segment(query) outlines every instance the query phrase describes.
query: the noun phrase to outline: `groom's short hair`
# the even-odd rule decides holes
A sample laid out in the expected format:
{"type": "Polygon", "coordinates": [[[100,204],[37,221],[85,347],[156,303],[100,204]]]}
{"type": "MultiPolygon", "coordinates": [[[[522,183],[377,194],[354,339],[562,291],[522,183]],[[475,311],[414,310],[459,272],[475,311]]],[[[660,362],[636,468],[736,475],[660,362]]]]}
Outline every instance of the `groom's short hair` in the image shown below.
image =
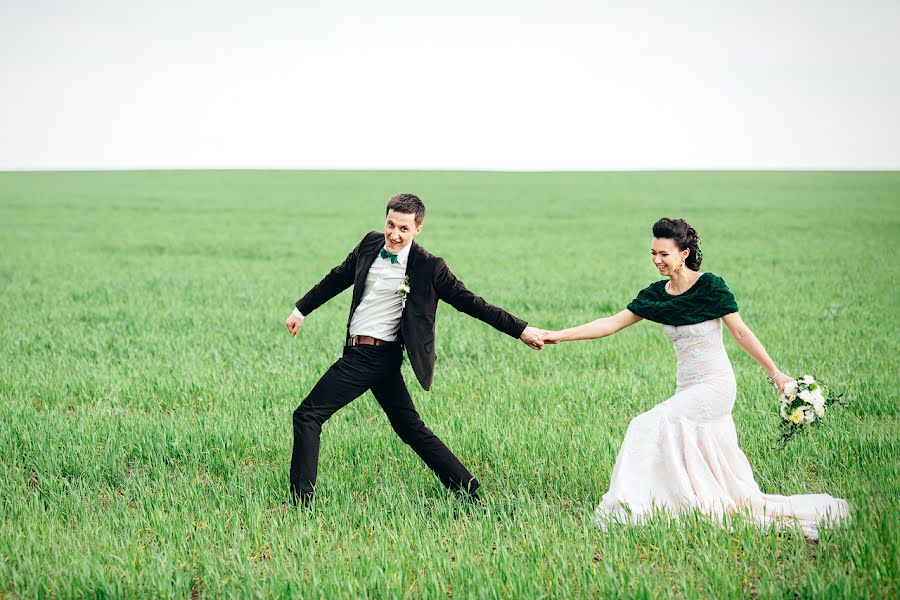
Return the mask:
{"type": "Polygon", "coordinates": [[[386,208],[386,214],[392,210],[403,213],[415,215],[415,221],[417,226],[421,226],[425,215],[425,207],[420,198],[413,194],[407,193],[400,193],[391,197],[386,208]]]}

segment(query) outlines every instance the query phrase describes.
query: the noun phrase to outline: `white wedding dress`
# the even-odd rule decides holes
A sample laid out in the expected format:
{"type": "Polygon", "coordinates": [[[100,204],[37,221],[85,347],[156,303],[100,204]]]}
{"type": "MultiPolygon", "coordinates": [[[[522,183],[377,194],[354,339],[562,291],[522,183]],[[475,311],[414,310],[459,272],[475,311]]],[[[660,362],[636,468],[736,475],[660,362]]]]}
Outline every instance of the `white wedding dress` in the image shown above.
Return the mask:
{"type": "Polygon", "coordinates": [[[721,318],[695,324],[682,326],[662,325],[663,330],[673,341],[677,356],[677,389],[674,396],[635,418],[630,423],[616,461],[608,490],[594,514],[595,523],[605,528],[611,522],[640,523],[656,509],[676,516],[686,509],[695,509],[717,518],[729,513],[741,513],[761,524],[782,527],[795,523],[812,539],[818,538],[817,526],[824,521],[837,521],[849,517],[848,502],[825,494],[783,496],[762,493],[754,479],[750,464],[738,445],[732,412],[736,396],[735,377],[723,343],[721,318]]]}

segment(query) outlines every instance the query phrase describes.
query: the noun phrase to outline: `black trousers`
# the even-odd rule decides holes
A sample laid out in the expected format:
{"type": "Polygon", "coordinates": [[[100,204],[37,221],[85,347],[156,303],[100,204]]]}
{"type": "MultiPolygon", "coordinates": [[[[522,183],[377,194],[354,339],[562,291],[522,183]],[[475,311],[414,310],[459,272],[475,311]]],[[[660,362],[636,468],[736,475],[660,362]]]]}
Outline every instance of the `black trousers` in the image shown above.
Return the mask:
{"type": "Polygon", "coordinates": [[[399,345],[391,346],[358,345],[344,349],[343,356],[328,369],[293,414],[294,443],[290,471],[290,486],[292,497],[295,501],[305,502],[311,499],[316,484],[321,430],[325,421],[338,410],[370,389],[384,411],[397,435],[414,450],[445,486],[453,490],[474,493],[480,484],[437,436],[425,426],[414,406],[401,374],[402,350],[399,345]]]}

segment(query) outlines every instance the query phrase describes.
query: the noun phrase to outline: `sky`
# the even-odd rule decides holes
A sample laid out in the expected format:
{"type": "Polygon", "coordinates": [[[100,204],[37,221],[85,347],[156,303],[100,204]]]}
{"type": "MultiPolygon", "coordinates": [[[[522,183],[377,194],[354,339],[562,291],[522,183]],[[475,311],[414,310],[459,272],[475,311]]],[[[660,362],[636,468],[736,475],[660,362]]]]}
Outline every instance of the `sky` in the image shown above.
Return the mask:
{"type": "Polygon", "coordinates": [[[363,1],[100,0],[12,2],[0,1],[0,170],[210,168],[562,170],[751,169],[900,169],[900,3],[896,0],[730,2],[726,0],[640,1],[363,1]]]}

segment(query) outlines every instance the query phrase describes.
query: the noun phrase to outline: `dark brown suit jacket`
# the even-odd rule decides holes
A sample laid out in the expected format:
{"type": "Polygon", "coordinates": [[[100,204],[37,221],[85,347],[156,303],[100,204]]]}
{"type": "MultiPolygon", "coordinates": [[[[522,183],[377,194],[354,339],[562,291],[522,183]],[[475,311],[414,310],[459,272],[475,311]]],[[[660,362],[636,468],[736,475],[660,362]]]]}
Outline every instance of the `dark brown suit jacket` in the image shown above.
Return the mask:
{"type": "MultiPolygon", "coordinates": [[[[432,384],[435,360],[435,319],[438,300],[443,300],[458,310],[482,321],[514,338],[519,338],[526,327],[526,322],[487,302],[467,289],[451,272],[443,259],[432,255],[413,241],[405,271],[410,283],[410,289],[401,319],[401,339],[406,348],[411,365],[419,382],[425,390],[429,390],[432,384]]],[[[351,319],[361,300],[368,271],[384,244],[384,234],[373,231],[366,235],[342,263],[334,268],[316,285],[295,304],[304,317],[350,286],[355,285],[347,324],[348,332],[351,319]]]]}

